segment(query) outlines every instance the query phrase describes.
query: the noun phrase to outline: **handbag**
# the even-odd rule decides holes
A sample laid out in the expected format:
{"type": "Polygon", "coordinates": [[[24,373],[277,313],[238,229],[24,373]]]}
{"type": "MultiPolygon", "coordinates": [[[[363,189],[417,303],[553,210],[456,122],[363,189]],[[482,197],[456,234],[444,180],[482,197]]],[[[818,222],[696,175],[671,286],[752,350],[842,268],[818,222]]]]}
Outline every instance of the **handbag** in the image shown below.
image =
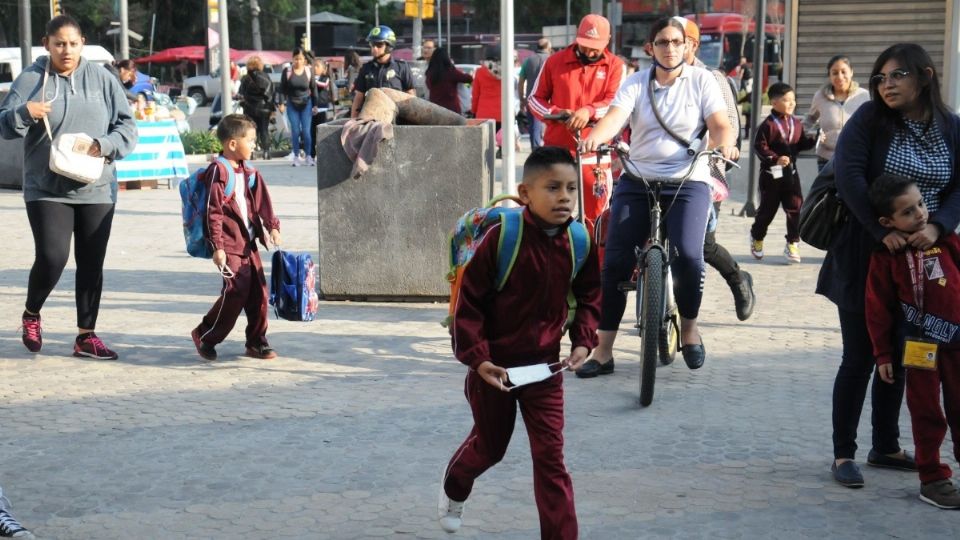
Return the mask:
{"type": "Polygon", "coordinates": [[[801,239],[806,243],[821,250],[827,250],[834,240],[840,228],[849,218],[849,211],[837,193],[833,160],[831,159],[821,170],[812,185],[801,207],[799,218],[799,231],[801,239]]]}
{"type": "MultiPolygon", "coordinates": [[[[47,115],[43,115],[43,120],[47,134],[51,141],[49,161],[49,167],[52,172],[82,183],[89,184],[97,182],[102,176],[106,158],[91,156],[87,153],[95,141],[92,137],[84,133],[63,133],[53,137],[47,115]]],[[[41,99],[45,99],[45,87],[48,76],[49,62],[45,70],[41,92],[41,99]]]]}

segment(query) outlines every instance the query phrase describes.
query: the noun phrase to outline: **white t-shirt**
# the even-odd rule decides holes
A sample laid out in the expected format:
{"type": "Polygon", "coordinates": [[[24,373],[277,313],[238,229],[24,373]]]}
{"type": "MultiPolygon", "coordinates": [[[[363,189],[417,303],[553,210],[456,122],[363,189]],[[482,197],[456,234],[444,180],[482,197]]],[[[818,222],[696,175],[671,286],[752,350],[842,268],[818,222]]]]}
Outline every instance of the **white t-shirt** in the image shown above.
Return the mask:
{"type": "Polygon", "coordinates": [[[235,173],[235,179],[234,195],[237,203],[245,226],[248,233],[248,238],[253,239],[255,233],[252,225],[250,221],[247,209],[248,205],[247,195],[247,179],[244,171],[242,169],[240,173],[235,173]]]}
{"type": "MultiPolygon", "coordinates": [[[[663,129],[653,113],[648,95],[651,71],[656,67],[652,66],[647,70],[639,71],[628,77],[617,93],[611,105],[630,112],[629,123],[631,130],[630,155],[631,165],[628,169],[631,173],[649,177],[678,178],[684,175],[691,160],[686,148],[678,142],[663,129]]],[[[670,86],[662,86],[654,80],[654,96],[661,118],[678,135],[692,141],[701,131],[705,125],[705,118],[717,112],[725,113],[726,107],[721,90],[714,76],[708,71],[694,66],[684,65],[679,75],[670,86]]],[[[711,183],[710,174],[706,158],[700,160],[690,180],[711,183]]],[[[700,145],[695,144],[693,150],[700,151],[705,147],[707,137],[706,133],[700,145]]]]}

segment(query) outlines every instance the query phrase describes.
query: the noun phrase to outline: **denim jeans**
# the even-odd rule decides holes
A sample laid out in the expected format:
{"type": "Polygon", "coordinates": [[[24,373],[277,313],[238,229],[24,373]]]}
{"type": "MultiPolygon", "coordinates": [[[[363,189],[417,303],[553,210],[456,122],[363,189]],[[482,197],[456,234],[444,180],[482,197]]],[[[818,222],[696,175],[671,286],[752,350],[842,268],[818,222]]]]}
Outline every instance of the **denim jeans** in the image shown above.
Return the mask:
{"type": "Polygon", "coordinates": [[[291,134],[291,141],[292,151],[295,157],[299,156],[302,141],[302,147],[309,156],[312,145],[312,135],[310,131],[312,116],[312,98],[302,110],[297,110],[295,106],[288,100],[286,107],[286,113],[290,124],[291,134]]]}

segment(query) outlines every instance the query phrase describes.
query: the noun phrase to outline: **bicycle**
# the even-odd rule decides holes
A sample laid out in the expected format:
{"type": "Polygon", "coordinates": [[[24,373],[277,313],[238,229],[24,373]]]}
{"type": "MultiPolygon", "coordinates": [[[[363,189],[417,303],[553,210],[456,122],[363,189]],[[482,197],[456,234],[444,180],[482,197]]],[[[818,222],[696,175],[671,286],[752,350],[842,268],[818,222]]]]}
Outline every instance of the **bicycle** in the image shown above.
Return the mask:
{"type": "Polygon", "coordinates": [[[622,282],[617,286],[622,292],[636,291],[636,325],[641,344],[640,405],[645,408],[652,403],[658,359],[660,364],[665,365],[672,363],[679,348],[679,317],[673,293],[673,285],[670,267],[674,254],[671,250],[661,216],[671,210],[673,200],[662,213],[660,206],[660,199],[663,187],[667,184],[679,184],[678,188],[691,177],[700,159],[706,156],[726,162],[738,167],[736,163],[723,157],[717,150],[705,150],[695,154],[685,174],[679,178],[647,178],[630,172],[631,163],[625,143],[617,142],[611,145],[599,145],[597,152],[616,152],[623,165],[623,174],[632,180],[643,182],[650,196],[650,233],[645,247],[635,246],[637,281],[622,282]]]}
{"type": "MultiPolygon", "coordinates": [[[[580,149],[581,134],[579,129],[572,132],[576,143],[576,165],[578,181],[578,215],[577,220],[582,223],[586,222],[585,213],[585,209],[584,186],[582,164],[583,158],[583,153],[580,149]]],[[[564,112],[565,113],[547,114],[543,116],[545,121],[553,121],[566,122],[572,114],[564,112]]],[[[585,127],[595,127],[596,121],[589,121],[585,127]]],[[[602,153],[597,151],[597,162],[599,164],[602,153]]]]}

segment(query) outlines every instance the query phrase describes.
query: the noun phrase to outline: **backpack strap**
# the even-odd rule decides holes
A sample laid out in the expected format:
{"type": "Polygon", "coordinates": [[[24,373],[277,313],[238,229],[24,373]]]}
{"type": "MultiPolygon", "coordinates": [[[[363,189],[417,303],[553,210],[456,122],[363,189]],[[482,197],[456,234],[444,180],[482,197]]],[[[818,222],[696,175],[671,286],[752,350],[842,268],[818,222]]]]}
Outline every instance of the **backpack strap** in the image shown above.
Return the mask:
{"type": "Polygon", "coordinates": [[[578,221],[572,221],[568,227],[567,232],[573,265],[573,270],[570,278],[572,282],[584,265],[590,250],[590,236],[584,224],[578,221]]]}
{"type": "Polygon", "coordinates": [[[501,227],[497,255],[497,267],[496,290],[499,291],[503,289],[518,255],[523,233],[523,219],[522,210],[518,211],[505,211],[500,214],[501,227]]]}
{"type": "Polygon", "coordinates": [[[222,164],[227,171],[228,175],[226,186],[224,190],[225,196],[228,199],[232,196],[235,189],[235,173],[231,164],[223,155],[219,155],[216,160],[222,164]]]}

